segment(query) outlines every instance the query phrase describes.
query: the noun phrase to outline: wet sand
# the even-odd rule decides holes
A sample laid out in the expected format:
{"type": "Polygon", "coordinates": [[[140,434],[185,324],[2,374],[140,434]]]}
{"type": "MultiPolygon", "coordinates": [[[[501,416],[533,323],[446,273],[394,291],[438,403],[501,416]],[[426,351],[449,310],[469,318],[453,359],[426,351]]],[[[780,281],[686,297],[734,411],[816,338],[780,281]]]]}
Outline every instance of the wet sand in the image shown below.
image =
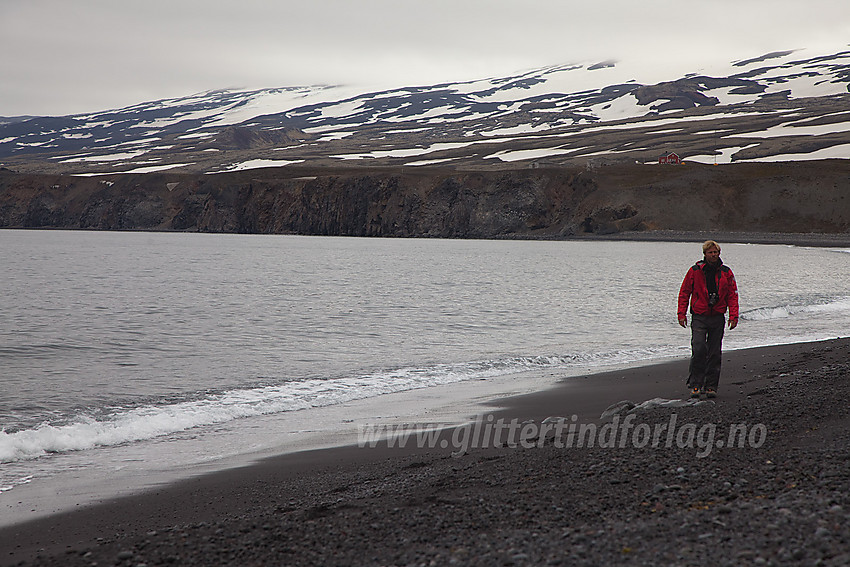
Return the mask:
{"type": "Polygon", "coordinates": [[[441,430],[435,448],[388,447],[386,441],[373,448],[344,447],[282,455],[250,466],[197,477],[131,497],[0,529],[0,565],[444,565],[580,565],[623,564],[637,565],[850,564],[850,338],[726,352],[718,399],[684,407],[657,407],[633,413],[628,430],[622,429],[627,413],[600,419],[602,412],[616,401],[684,398],[687,359],[566,379],[548,390],[517,397],[481,416],[477,438],[469,430],[441,430]],[[566,426],[557,432],[543,427],[544,420],[555,416],[584,429],[583,447],[566,426]]]}

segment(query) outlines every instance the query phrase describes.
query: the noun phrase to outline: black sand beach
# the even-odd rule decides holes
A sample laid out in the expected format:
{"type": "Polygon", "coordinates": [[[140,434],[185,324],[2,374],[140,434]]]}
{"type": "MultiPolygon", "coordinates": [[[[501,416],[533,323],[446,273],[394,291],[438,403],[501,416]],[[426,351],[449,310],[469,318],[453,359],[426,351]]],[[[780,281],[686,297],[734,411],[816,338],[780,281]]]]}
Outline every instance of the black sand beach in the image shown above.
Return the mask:
{"type": "MultiPolygon", "coordinates": [[[[457,457],[451,444],[443,449],[345,447],[276,457],[255,465],[196,478],[146,493],[0,530],[0,565],[559,565],[850,565],[850,338],[724,353],[720,395],[713,403],[671,408],[659,407],[635,413],[630,429],[613,440],[605,434],[625,422],[625,413],[600,421],[605,408],[623,399],[639,403],[654,398],[683,398],[687,359],[566,380],[551,390],[515,398],[487,416],[490,424],[515,422],[539,433],[545,418],[559,415],[596,433],[594,447],[577,447],[576,436],[530,437],[518,444],[495,446],[494,435],[457,457]],[[659,433],[652,442],[641,433],[659,433]]],[[[442,432],[442,439],[464,439],[458,432],[442,432]]]]}

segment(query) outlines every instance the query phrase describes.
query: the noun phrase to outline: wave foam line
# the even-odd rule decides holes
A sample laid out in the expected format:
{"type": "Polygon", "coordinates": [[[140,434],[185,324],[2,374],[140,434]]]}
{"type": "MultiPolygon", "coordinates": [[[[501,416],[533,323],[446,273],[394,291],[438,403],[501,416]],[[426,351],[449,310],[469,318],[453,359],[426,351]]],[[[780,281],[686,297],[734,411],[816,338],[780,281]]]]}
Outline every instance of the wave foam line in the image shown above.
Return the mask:
{"type": "Polygon", "coordinates": [[[758,308],[741,313],[741,318],[745,320],[751,320],[756,321],[786,318],[801,315],[811,314],[832,313],[850,310],[850,297],[842,297],[823,303],[814,304],[792,305],[794,304],[779,306],[758,308]]]}
{"type": "Polygon", "coordinates": [[[624,350],[601,353],[552,356],[515,357],[486,361],[404,368],[349,378],[295,381],[249,389],[237,389],[209,395],[196,400],[118,410],[99,420],[89,415],[79,415],[70,423],[59,425],[44,423],[35,428],[12,432],[0,431],[0,462],[10,462],[37,458],[47,454],[84,450],[146,440],[187,430],[195,427],[218,424],[242,418],[334,405],[385,394],[476,379],[484,379],[531,370],[582,365],[599,366],[651,359],[674,354],[672,347],[667,348],[624,350]]]}

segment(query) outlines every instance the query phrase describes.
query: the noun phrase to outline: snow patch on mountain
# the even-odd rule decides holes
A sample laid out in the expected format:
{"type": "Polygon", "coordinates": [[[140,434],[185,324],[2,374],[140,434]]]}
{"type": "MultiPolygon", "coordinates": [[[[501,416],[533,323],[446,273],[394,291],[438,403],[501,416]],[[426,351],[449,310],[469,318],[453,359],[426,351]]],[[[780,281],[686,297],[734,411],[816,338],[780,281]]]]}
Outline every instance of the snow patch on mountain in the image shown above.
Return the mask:
{"type": "Polygon", "coordinates": [[[272,157],[262,152],[281,152],[275,163],[295,163],[311,159],[351,161],[402,160],[406,163],[446,163],[450,156],[412,162],[405,158],[452,150],[456,159],[494,159],[510,161],[601,156],[648,159],[638,151],[653,152],[661,146],[691,147],[694,157],[737,161],[739,151],[749,150],[750,159],[767,159],[781,150],[784,156],[842,154],[843,139],[829,140],[835,152],[829,152],[824,141],[794,149],[768,143],[773,140],[839,137],[850,132],[850,110],[843,110],[850,83],[850,51],[791,50],[676,74],[663,65],[648,66],[628,60],[551,66],[504,77],[368,92],[349,86],[310,86],[247,90],[218,90],[96,113],[62,117],[37,117],[0,123],[0,160],[45,159],[64,164],[106,164],[123,161],[141,165],[138,158],[195,164],[222,154],[209,170],[264,164],[272,157]],[[765,140],[759,148],[734,143],[738,139],[765,140]],[[482,152],[474,146],[479,143],[502,144],[482,152]],[[223,154],[231,151],[245,152],[234,160],[223,154]]]}

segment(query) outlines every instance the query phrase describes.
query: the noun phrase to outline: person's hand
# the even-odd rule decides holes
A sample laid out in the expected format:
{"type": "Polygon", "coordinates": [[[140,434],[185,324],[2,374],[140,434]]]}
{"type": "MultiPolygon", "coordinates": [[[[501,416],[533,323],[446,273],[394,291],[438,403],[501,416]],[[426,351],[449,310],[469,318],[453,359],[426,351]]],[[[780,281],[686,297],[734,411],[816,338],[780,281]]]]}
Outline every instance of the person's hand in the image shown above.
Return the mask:
{"type": "Polygon", "coordinates": [[[685,328],[687,327],[687,319],[684,317],[678,319],[678,321],[681,327],[685,328]]]}
{"type": "Polygon", "coordinates": [[[737,319],[730,319],[728,325],[728,326],[730,330],[735,329],[738,323],[737,319]]]}

